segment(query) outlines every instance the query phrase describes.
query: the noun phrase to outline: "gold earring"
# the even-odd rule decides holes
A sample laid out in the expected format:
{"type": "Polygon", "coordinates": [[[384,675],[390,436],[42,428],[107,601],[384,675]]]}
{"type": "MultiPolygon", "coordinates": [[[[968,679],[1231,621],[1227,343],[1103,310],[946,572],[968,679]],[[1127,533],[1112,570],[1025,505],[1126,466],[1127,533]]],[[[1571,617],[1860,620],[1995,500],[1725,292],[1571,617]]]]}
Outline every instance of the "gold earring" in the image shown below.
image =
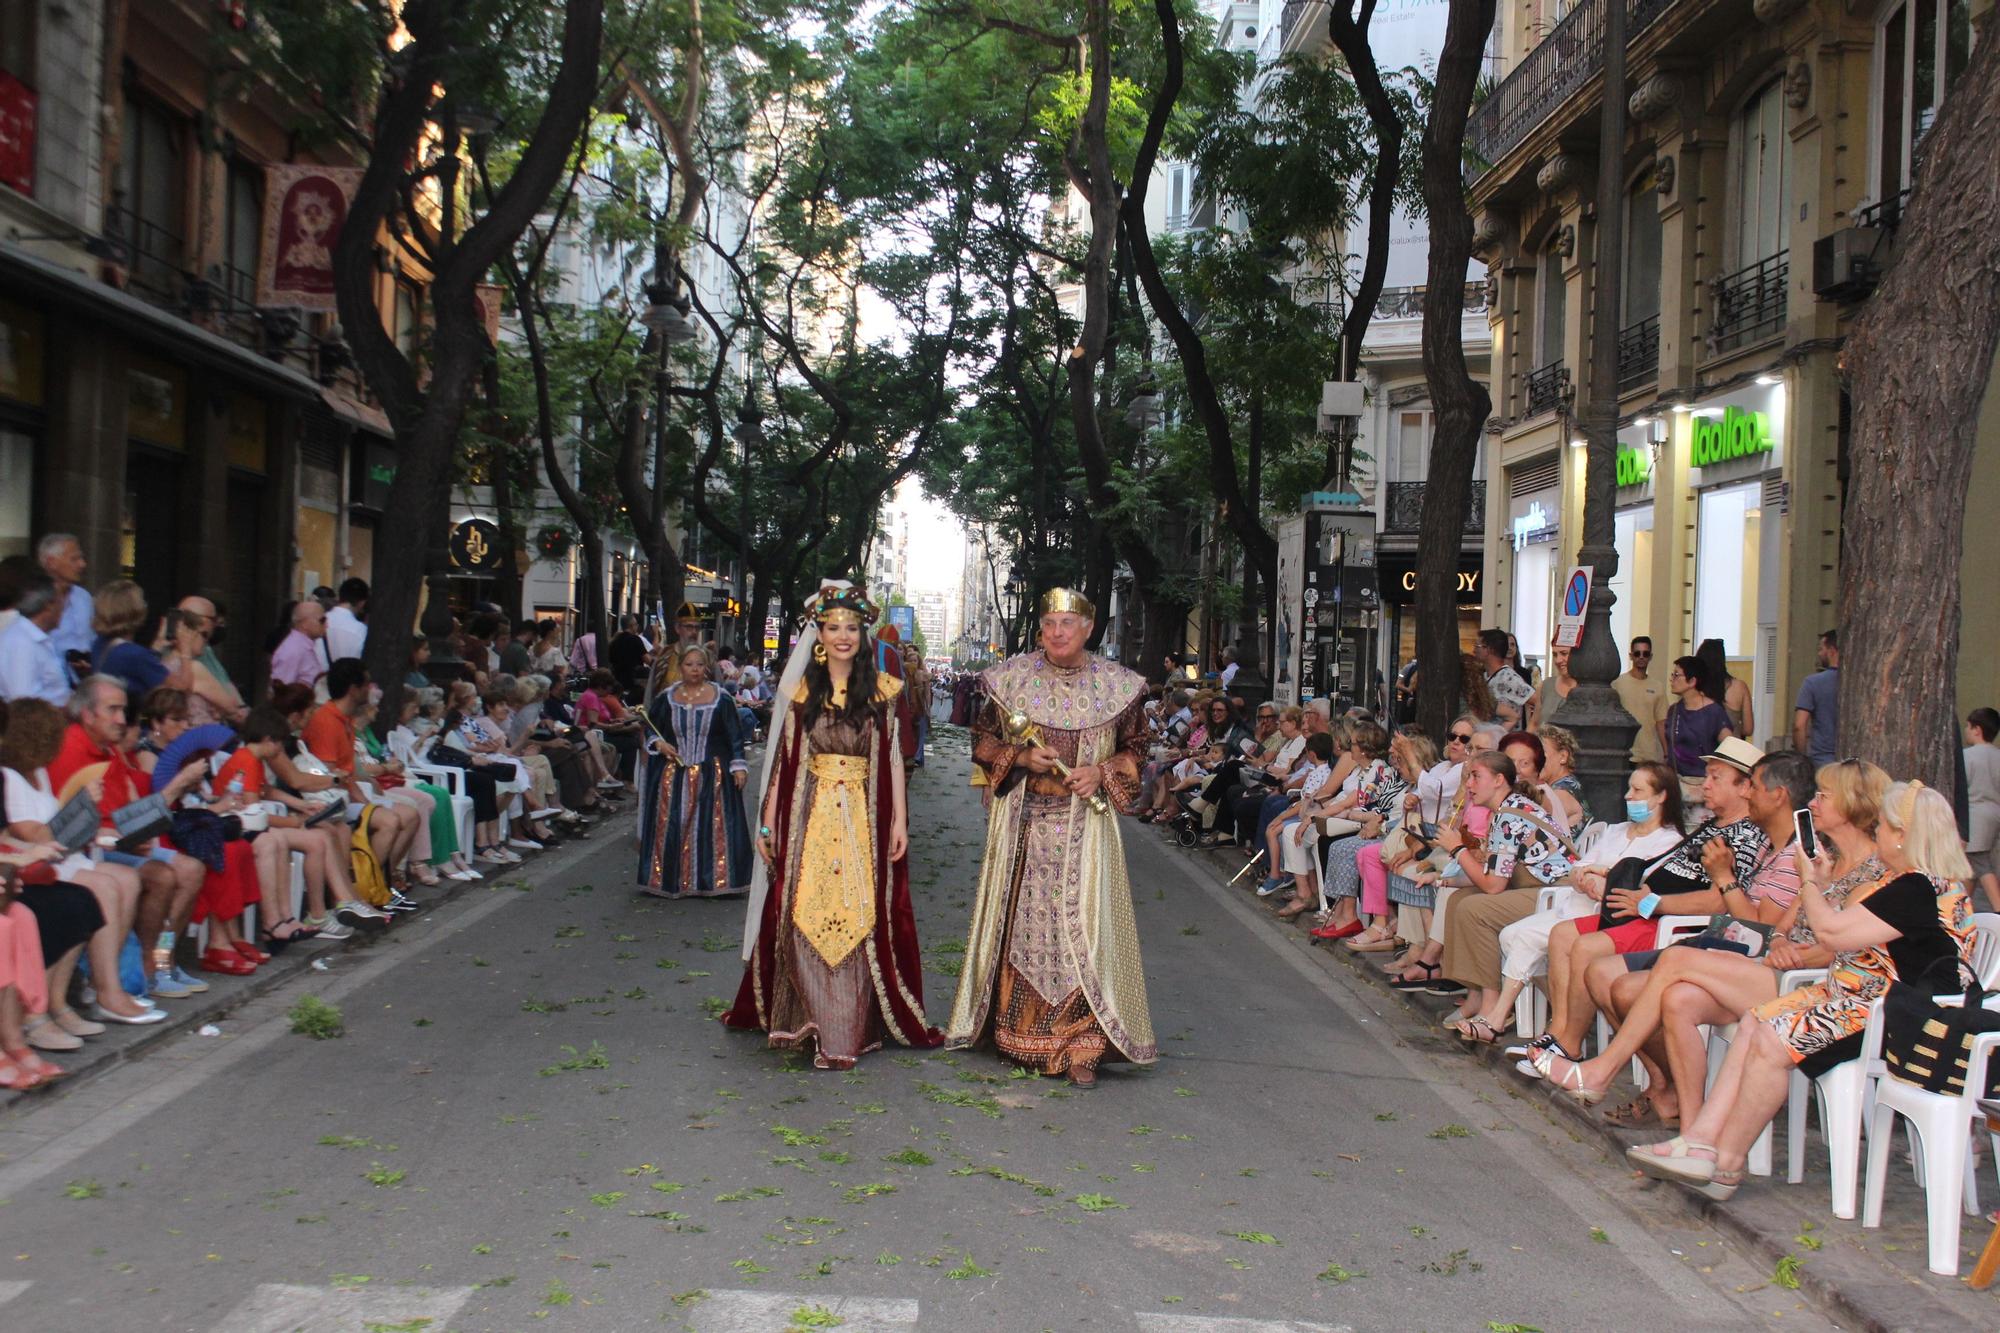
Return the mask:
{"type": "Polygon", "coordinates": [[[828,659],[828,652],[823,642],[817,642],[813,645],[812,652],[813,661],[824,666],[828,659]]]}

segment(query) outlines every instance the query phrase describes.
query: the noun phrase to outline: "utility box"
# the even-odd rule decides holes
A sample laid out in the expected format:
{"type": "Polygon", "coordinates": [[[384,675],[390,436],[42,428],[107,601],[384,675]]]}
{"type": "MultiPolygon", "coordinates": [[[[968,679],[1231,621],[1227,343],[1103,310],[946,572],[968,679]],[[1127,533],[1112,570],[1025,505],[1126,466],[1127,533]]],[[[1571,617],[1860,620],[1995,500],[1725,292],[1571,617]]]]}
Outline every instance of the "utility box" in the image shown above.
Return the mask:
{"type": "Polygon", "coordinates": [[[1855,301],[1871,293],[1878,281],[1882,268],[1880,253],[1887,240],[1885,229],[1877,227],[1848,227],[1836,231],[1815,241],[1813,252],[1812,283],[1815,296],[1823,300],[1855,301]]]}

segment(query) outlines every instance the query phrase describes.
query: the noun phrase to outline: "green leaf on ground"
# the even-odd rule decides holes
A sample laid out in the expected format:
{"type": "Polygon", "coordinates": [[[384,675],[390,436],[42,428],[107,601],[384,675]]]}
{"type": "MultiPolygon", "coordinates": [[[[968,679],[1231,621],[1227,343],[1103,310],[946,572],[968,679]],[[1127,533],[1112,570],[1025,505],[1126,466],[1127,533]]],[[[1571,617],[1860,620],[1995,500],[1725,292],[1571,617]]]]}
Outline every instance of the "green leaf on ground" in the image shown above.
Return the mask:
{"type": "Polygon", "coordinates": [[[720,1194],[715,1197],[714,1203],[734,1203],[748,1201],[752,1199],[781,1197],[785,1192],[780,1188],[769,1186],[755,1186],[747,1189],[720,1194]]]}
{"type": "Polygon", "coordinates": [[[901,1256],[885,1250],[879,1253],[875,1261],[878,1266],[891,1267],[901,1264],[903,1260],[901,1256]]]}
{"type": "Polygon", "coordinates": [[[808,1133],[785,1125],[769,1126],[769,1132],[779,1138],[787,1147],[796,1147],[825,1144],[827,1140],[824,1135],[808,1133]]]}
{"type": "Polygon", "coordinates": [[[1462,1125],[1454,1123],[1450,1123],[1430,1132],[1427,1137],[1439,1140],[1468,1138],[1472,1136],[1472,1130],[1462,1125]]]}
{"type": "Polygon", "coordinates": [[[363,1333],[422,1333],[435,1323],[434,1317],[418,1316],[406,1321],[390,1322],[364,1320],[362,1324],[363,1333]]]}
{"type": "Polygon", "coordinates": [[[103,1197],[105,1190],[101,1183],[93,1179],[86,1179],[68,1181],[63,1188],[64,1197],[74,1200],[85,1200],[103,1197]]]}
{"type": "Polygon", "coordinates": [[[846,1190],[843,1199],[849,1203],[859,1203],[871,1198],[897,1192],[897,1185],[885,1182],[876,1182],[852,1187],[846,1190]]]}
{"type": "Polygon", "coordinates": [[[913,1166],[927,1166],[933,1164],[934,1158],[915,1148],[906,1148],[896,1153],[885,1155],[881,1160],[891,1163],[913,1166]]]}
{"type": "Polygon", "coordinates": [[[1252,1231],[1221,1232],[1220,1233],[1246,1243],[1265,1245],[1282,1245],[1281,1241],[1269,1233],[1252,1231]]]}
{"type": "Polygon", "coordinates": [[[1339,1284],[1367,1276],[1365,1272],[1347,1269],[1339,1263],[1330,1263],[1326,1269],[1317,1275],[1317,1280],[1339,1284]]]}
{"type": "Polygon", "coordinates": [[[839,1327],[845,1323],[844,1319],[824,1306],[800,1306],[790,1314],[788,1332],[799,1329],[818,1329],[839,1327]]]}
{"type": "Polygon", "coordinates": [[[550,1279],[543,1296],[543,1302],[550,1306],[566,1307],[574,1302],[574,1296],[560,1279],[550,1279]]]}
{"type": "Polygon", "coordinates": [[[997,1100],[989,1093],[975,1093],[965,1090],[944,1088],[928,1082],[918,1082],[918,1089],[927,1099],[940,1104],[974,1109],[988,1118],[1001,1118],[1003,1113],[997,1100]]]}
{"type": "Polygon", "coordinates": [[[744,1258],[733,1261],[731,1266],[740,1272],[747,1274],[759,1274],[771,1271],[768,1267],[758,1264],[754,1259],[744,1258]]]}
{"type": "Polygon", "coordinates": [[[626,1197],[626,1191],[610,1191],[591,1195],[589,1200],[593,1205],[604,1208],[613,1206],[626,1197]]]}
{"type": "Polygon", "coordinates": [[[959,1265],[947,1271],[945,1277],[955,1280],[964,1280],[992,1276],[993,1272],[978,1265],[968,1250],[959,1265]]]}
{"type": "Polygon", "coordinates": [[[1129,1208],[1111,1196],[1091,1193],[1074,1195],[1072,1201],[1087,1213],[1096,1213],[1113,1210],[1123,1210],[1129,1208]]]}
{"type": "Polygon", "coordinates": [[[566,1045],[560,1048],[566,1053],[566,1057],[538,1071],[541,1076],[547,1077],[566,1072],[610,1068],[608,1053],[598,1041],[592,1041],[587,1049],[581,1052],[574,1046],[566,1045]]]}
{"type": "Polygon", "coordinates": [[[1802,1262],[1794,1255],[1788,1253],[1777,1260],[1772,1279],[1777,1286],[1790,1290],[1797,1290],[1800,1285],[1799,1275],[1803,1266],[1802,1262]]]}
{"type": "Polygon", "coordinates": [[[397,1185],[406,1178],[407,1172],[403,1170],[386,1168],[380,1162],[376,1162],[362,1175],[372,1184],[378,1187],[389,1187],[397,1185]]]}
{"type": "Polygon", "coordinates": [[[1594,1226],[1590,1230],[1590,1238],[1594,1243],[1607,1244],[1611,1243],[1611,1239],[1608,1234],[1603,1228],[1594,1226]]]}
{"type": "Polygon", "coordinates": [[[290,1032],[317,1040],[324,1040],[342,1037],[345,1030],[341,1012],[337,1007],[311,995],[301,996],[288,1012],[290,1032]]]}
{"type": "Polygon", "coordinates": [[[1374,1117],[1375,1121],[1384,1123],[1397,1121],[1398,1113],[1393,1110],[1384,1112],[1376,1113],[1374,1117]]]}
{"type": "Polygon", "coordinates": [[[669,1181],[652,1181],[649,1186],[653,1190],[667,1194],[676,1194],[688,1187],[681,1182],[669,1181]]]}

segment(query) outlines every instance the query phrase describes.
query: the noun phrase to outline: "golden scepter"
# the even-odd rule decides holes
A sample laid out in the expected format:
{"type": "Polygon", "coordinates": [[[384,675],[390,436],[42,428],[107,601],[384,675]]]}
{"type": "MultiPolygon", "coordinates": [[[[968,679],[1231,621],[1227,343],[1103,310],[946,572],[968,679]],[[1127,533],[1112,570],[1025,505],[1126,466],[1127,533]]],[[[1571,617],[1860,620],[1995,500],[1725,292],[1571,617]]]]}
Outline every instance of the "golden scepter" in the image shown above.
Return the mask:
{"type": "MultiPolygon", "coordinates": [[[[1003,727],[1006,735],[1012,743],[1047,748],[1037,725],[1024,711],[1002,703],[1003,713],[1003,727]]],[[[1094,793],[1085,798],[1093,810],[1101,814],[1111,814],[1111,808],[1100,793],[1094,793]]],[[[1073,769],[1059,758],[1053,760],[1053,771],[1066,781],[1073,776],[1073,769]]],[[[995,703],[1000,703],[996,695],[995,703]]]]}
{"type": "Polygon", "coordinates": [[[642,705],[635,710],[661,744],[671,751],[678,766],[685,769],[692,769],[702,767],[699,763],[691,762],[684,757],[673,743],[667,739],[650,717],[648,705],[642,705]]]}

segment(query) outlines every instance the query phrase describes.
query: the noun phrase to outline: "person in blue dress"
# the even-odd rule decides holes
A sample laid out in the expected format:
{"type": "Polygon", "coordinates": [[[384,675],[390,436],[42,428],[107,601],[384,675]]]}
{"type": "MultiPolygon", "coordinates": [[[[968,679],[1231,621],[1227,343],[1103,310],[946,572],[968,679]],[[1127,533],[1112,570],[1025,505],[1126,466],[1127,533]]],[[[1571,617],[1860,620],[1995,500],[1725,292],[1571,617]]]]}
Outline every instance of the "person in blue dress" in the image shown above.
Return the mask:
{"type": "Polygon", "coordinates": [[[742,793],[748,777],[744,733],[734,704],[711,679],[712,663],[698,644],[677,647],[679,680],[653,698],[646,710],[650,723],[641,799],[641,847],[637,881],[645,895],[664,898],[723,896],[748,892],[753,869],[752,843],[742,793]]]}

